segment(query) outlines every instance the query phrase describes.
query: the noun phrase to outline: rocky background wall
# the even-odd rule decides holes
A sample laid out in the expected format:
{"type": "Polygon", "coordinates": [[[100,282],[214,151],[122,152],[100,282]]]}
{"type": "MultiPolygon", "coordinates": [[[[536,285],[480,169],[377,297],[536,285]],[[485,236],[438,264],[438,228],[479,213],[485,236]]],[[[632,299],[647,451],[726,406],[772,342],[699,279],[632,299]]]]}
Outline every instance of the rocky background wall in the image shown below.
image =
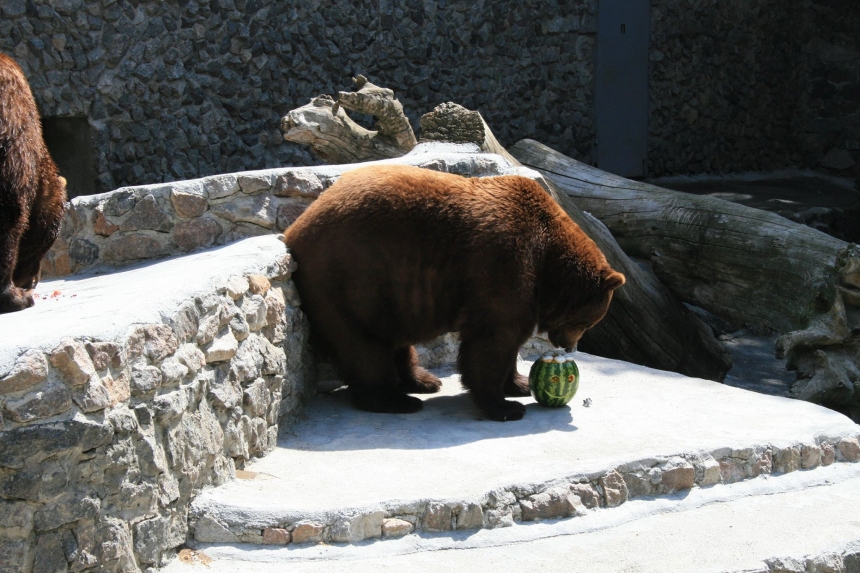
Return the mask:
{"type": "Polygon", "coordinates": [[[281,114],[305,104],[313,96],[348,89],[352,76],[362,73],[378,84],[394,89],[416,129],[420,115],[449,99],[481,112],[505,145],[524,137],[536,138],[574,157],[588,160],[593,136],[593,86],[592,69],[596,0],[549,2],[537,0],[384,0],[289,2],[270,0],[169,0],[165,2],[126,0],[4,0],[0,5],[0,50],[13,56],[24,68],[43,116],[86,116],[96,135],[98,191],[230,172],[315,163],[306,150],[283,141],[277,125],[281,114]]]}
{"type": "Polygon", "coordinates": [[[787,3],[779,0],[652,0],[650,70],[649,175],[656,176],[684,173],[713,173],[763,171],[801,167],[854,177],[860,175],[860,83],[860,5],[850,0],[811,0],[787,3]]]}

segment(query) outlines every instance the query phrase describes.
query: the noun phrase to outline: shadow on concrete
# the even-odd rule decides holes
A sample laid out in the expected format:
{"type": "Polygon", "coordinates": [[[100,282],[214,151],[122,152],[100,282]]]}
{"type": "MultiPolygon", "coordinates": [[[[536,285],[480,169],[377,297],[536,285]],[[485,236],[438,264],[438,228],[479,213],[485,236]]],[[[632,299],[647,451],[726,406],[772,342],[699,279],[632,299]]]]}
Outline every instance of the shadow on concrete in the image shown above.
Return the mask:
{"type": "Polygon", "coordinates": [[[424,402],[424,409],[412,414],[382,414],[359,411],[351,405],[348,388],[342,388],[330,393],[317,395],[306,407],[304,419],[281,431],[278,442],[278,448],[323,451],[381,449],[440,449],[487,440],[495,440],[553,432],[576,432],[571,404],[576,404],[577,397],[568,405],[560,408],[547,408],[535,403],[530,399],[519,399],[526,404],[526,415],[522,420],[502,423],[487,420],[473,403],[468,393],[459,388],[459,380],[455,377],[443,378],[443,389],[440,394],[419,396],[424,402]]]}

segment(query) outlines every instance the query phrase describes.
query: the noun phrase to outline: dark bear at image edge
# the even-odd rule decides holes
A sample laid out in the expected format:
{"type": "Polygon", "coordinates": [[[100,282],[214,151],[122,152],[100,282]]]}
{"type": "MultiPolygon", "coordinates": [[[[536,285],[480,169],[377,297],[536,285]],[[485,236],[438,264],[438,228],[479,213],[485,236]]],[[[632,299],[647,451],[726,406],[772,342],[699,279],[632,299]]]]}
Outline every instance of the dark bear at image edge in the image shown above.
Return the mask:
{"type": "Polygon", "coordinates": [[[537,182],[522,176],[508,176],[474,179],[407,166],[384,165],[363,167],[346,173],[284,232],[284,241],[299,265],[293,277],[311,326],[311,346],[331,358],[351,393],[354,407],[372,412],[405,413],[419,411],[423,402],[407,394],[439,391],[440,380],[419,366],[413,344],[429,341],[447,332],[458,332],[461,340],[457,363],[461,379],[476,404],[492,421],[519,420],[525,415],[525,405],[505,399],[505,395],[524,396],[529,394],[527,379],[516,372],[517,352],[537,326],[557,347],[574,347],[584,332],[605,317],[614,290],[624,284],[625,277],[611,268],[599,248],[564,212],[537,182]]]}
{"type": "Polygon", "coordinates": [[[57,237],[66,207],[65,180],[60,176],[44,142],[38,111],[27,81],[21,68],[9,57],[0,52],[0,313],[14,312],[31,306],[35,303],[30,292],[39,282],[42,259],[57,237]]]}

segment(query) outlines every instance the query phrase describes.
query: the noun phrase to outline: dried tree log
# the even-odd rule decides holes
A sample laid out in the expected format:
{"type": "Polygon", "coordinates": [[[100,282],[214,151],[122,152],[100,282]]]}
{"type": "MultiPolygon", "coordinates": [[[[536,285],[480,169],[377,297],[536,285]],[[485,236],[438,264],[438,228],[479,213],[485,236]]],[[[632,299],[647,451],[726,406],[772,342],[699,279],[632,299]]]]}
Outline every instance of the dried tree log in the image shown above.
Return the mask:
{"type": "Polygon", "coordinates": [[[359,92],[340,92],[338,102],[326,94],[314,98],[306,105],[291,111],[281,119],[280,127],[285,140],[308,145],[318,157],[331,164],[353,163],[401,156],[416,145],[415,136],[399,101],[394,99],[392,90],[380,88],[370,83],[362,75],[354,79],[359,92]],[[341,107],[376,116],[378,131],[368,130],[351,119],[341,107]]]}
{"type": "Polygon", "coordinates": [[[523,140],[509,150],[525,165],[535,168],[584,209],[603,221],[628,255],[649,259],[659,279],[682,299],[738,324],[751,324],[784,334],[777,340],[776,355],[787,359],[787,367],[799,373],[791,392],[798,397],[824,403],[860,404],[860,248],[788,220],[778,215],[711,197],[687,194],[621,178],[573,160],[535,141],[523,140]]]}
{"type": "MultiPolygon", "coordinates": [[[[706,379],[721,380],[732,365],[729,356],[707,327],[669,292],[653,275],[646,272],[628,258],[600,223],[582,213],[569,199],[560,196],[549,183],[548,190],[567,212],[599,245],[614,268],[627,275],[627,284],[616,292],[615,299],[606,318],[581,341],[581,349],[597,354],[706,379]]],[[[441,105],[421,118],[422,140],[437,140],[479,144],[483,150],[505,156],[514,166],[519,164],[498,142],[480,114],[449,103],[441,105]]],[[[353,162],[357,160],[334,161],[328,147],[325,155],[320,154],[314,140],[317,134],[337,132],[338,149],[360,149],[361,152],[340,153],[338,157],[352,158],[360,155],[365,160],[386,158],[404,154],[412,147],[404,147],[396,154],[389,149],[373,155],[374,149],[365,145],[363,132],[337,130],[328,124],[339,123],[340,111],[329,106],[327,118],[316,113],[314,117],[317,129],[303,131],[302,143],[310,144],[316,153],[328,162],[353,162]],[[350,145],[348,137],[355,135],[354,143],[350,145]]],[[[290,113],[288,117],[305,114],[306,106],[290,113]]],[[[332,139],[327,135],[325,145],[332,139]]]]}

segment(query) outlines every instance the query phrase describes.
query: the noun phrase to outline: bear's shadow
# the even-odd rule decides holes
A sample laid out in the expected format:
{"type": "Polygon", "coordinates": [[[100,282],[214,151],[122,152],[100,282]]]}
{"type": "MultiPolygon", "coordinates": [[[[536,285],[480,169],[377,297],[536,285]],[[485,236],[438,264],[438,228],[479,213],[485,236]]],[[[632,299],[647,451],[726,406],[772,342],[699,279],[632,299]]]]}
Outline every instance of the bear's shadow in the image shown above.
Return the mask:
{"type": "Polygon", "coordinates": [[[318,395],[307,405],[303,419],[282,432],[277,445],[282,448],[321,451],[376,449],[433,449],[449,447],[486,440],[524,436],[552,432],[571,432],[579,429],[573,423],[572,405],[576,404],[576,397],[569,405],[559,408],[546,408],[536,403],[530,398],[519,398],[526,406],[526,416],[521,420],[502,423],[488,420],[475,405],[467,392],[460,390],[458,381],[445,380],[441,394],[418,396],[425,402],[422,411],[410,414],[382,414],[359,411],[351,406],[349,388],[341,388],[332,392],[318,395]]]}

